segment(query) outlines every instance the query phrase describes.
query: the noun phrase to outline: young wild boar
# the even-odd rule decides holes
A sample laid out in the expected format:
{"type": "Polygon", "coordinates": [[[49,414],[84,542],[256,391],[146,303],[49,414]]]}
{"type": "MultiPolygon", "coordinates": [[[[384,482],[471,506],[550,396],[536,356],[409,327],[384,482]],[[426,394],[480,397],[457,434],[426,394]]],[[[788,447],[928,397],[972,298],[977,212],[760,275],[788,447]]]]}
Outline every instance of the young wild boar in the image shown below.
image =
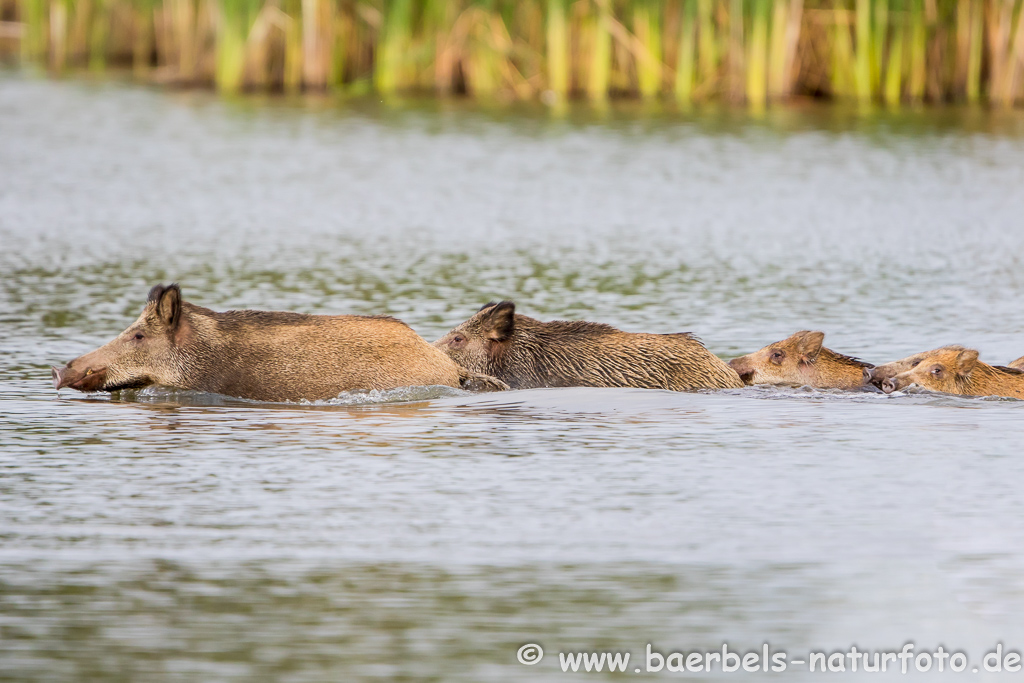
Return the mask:
{"type": "Polygon", "coordinates": [[[947,347],[931,353],[914,367],[882,382],[882,390],[889,394],[915,384],[928,390],[960,395],[993,396],[1024,398],[1024,370],[991,366],[978,360],[978,354],[976,350],[959,347],[947,347]]]}
{"type": "Polygon", "coordinates": [[[882,384],[888,379],[914,368],[922,361],[929,357],[946,350],[964,350],[965,347],[958,345],[949,345],[932,350],[912,355],[897,361],[874,367],[870,372],[870,382],[879,388],[882,388],[882,384]]]}
{"type": "Polygon", "coordinates": [[[357,389],[390,389],[403,386],[434,385],[480,389],[508,389],[503,383],[464,370],[400,321],[387,317],[305,315],[285,312],[241,311],[216,312],[183,301],[177,284],[154,286],[141,316],[113,341],[52,371],[55,389],[67,387],[84,391],[111,391],[155,385],[210,392],[263,401],[321,400],[335,397],[342,391],[357,389]]]}
{"type": "Polygon", "coordinates": [[[760,384],[793,385],[826,388],[852,389],[864,386],[869,377],[869,369],[874,366],[854,358],[837,353],[823,346],[824,333],[817,331],[800,331],[786,339],[769,345],[756,352],[733,359],[729,364],[747,385],[760,384]]]}
{"type": "Polygon", "coordinates": [[[479,312],[434,343],[457,363],[473,371],[496,377],[515,389],[547,387],[627,387],[677,390],[741,387],[742,383],[732,370],[689,334],[655,334],[627,333],[604,324],[579,321],[561,321],[543,322],[515,313],[515,304],[510,301],[486,304],[479,312]]]}

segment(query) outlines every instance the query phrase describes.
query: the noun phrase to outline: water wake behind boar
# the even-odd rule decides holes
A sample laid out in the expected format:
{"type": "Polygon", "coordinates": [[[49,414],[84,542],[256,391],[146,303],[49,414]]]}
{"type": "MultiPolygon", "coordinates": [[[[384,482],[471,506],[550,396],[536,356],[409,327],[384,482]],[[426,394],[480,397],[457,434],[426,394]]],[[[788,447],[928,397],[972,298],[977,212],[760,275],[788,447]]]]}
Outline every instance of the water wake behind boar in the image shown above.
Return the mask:
{"type": "Polygon", "coordinates": [[[460,365],[472,371],[493,376],[518,389],[550,387],[625,387],[675,390],[679,391],[706,388],[737,388],[743,386],[737,374],[689,334],[656,334],[628,333],[604,324],[579,321],[543,322],[515,313],[515,304],[509,301],[486,304],[478,313],[433,343],[460,365]]]}
{"type": "Polygon", "coordinates": [[[54,388],[67,387],[84,391],[108,391],[157,385],[265,401],[327,400],[349,390],[384,390],[407,386],[438,385],[479,390],[509,388],[502,382],[465,370],[399,320],[384,316],[331,316],[245,310],[220,313],[183,301],[178,284],[154,286],[141,316],[109,344],[53,370],[54,388]]]}

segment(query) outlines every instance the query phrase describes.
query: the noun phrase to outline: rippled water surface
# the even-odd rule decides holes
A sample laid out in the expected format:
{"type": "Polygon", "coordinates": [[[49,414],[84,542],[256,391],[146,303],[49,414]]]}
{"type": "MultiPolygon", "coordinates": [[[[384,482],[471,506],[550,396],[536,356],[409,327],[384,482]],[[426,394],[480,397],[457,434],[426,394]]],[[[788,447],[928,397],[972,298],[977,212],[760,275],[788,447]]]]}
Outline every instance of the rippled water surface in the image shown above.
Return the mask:
{"type": "Polygon", "coordinates": [[[568,389],[475,395],[429,388],[341,398],[318,406],[271,405],[154,389],[110,395],[54,394],[48,368],[105,343],[136,316],[152,283],[179,281],[187,299],[209,307],[394,314],[432,340],[490,300],[509,297],[537,318],[598,319],[632,331],[693,331],[724,358],[748,352],[800,329],[824,329],[829,347],[879,363],[950,342],[971,345],[996,364],[1024,355],[1024,126],[1018,116],[958,112],[850,117],[813,109],[773,113],[760,122],[710,112],[693,119],[620,113],[555,120],[538,111],[506,115],[447,106],[225,101],[120,87],[34,81],[7,74],[0,87],[0,680],[338,680],[534,681],[561,679],[558,651],[630,651],[640,667],[647,642],[663,651],[771,647],[788,651],[923,648],[963,649],[976,667],[995,643],[1024,647],[1024,401],[757,388],[709,393],[568,389]],[[516,662],[524,643],[541,643],[548,656],[530,669],[516,662]]]}

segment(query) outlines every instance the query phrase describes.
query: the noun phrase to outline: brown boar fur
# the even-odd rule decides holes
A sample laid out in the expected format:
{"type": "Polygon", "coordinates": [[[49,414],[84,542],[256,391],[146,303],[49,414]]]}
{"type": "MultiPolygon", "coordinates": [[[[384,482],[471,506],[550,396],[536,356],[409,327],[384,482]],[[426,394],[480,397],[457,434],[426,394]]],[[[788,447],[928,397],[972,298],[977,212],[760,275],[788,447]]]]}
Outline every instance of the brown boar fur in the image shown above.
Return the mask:
{"type": "Polygon", "coordinates": [[[53,371],[55,386],[89,391],[137,388],[153,384],[267,401],[321,400],[335,397],[342,391],[361,389],[386,389],[416,385],[471,386],[475,388],[508,388],[503,384],[464,370],[400,321],[389,317],[326,316],[244,310],[220,313],[183,301],[178,285],[153,287],[146,306],[139,318],[110,343],[53,371]]]}
{"type": "Polygon", "coordinates": [[[980,396],[996,396],[1024,398],[1024,370],[1005,367],[994,367],[978,360],[978,352],[972,349],[956,348],[938,349],[914,367],[883,382],[883,391],[891,393],[914,384],[928,390],[952,394],[980,396]]]}
{"type": "Polygon", "coordinates": [[[1015,369],[1024,370],[1024,356],[1008,363],[1008,367],[1015,369]]]}
{"type": "Polygon", "coordinates": [[[921,361],[945,350],[964,350],[965,347],[958,345],[948,345],[932,350],[912,355],[902,359],[874,367],[870,373],[870,382],[880,389],[884,381],[909,370],[917,366],[921,361]]]}
{"type": "Polygon", "coordinates": [[[853,357],[843,355],[823,347],[824,333],[817,331],[800,331],[786,339],[769,345],[756,352],[733,359],[729,364],[748,385],[765,384],[807,386],[826,388],[853,389],[864,386],[868,378],[868,371],[872,366],[853,357]]]}
{"type": "Polygon", "coordinates": [[[508,301],[486,304],[479,312],[434,343],[457,363],[473,371],[498,378],[513,388],[566,387],[627,387],[676,390],[741,387],[742,383],[731,369],[689,334],[649,334],[624,332],[608,325],[581,321],[561,321],[543,322],[515,313],[515,303],[508,301]]]}

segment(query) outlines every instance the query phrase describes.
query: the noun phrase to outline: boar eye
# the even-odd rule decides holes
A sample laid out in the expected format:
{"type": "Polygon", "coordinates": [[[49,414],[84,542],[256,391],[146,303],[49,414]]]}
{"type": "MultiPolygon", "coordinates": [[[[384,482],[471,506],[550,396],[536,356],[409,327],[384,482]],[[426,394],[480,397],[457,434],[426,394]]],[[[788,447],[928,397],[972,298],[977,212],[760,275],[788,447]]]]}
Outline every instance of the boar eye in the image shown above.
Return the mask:
{"type": "Polygon", "coordinates": [[[134,335],[134,339],[137,340],[142,340],[144,339],[144,335],[141,333],[137,333],[134,335]]]}
{"type": "Polygon", "coordinates": [[[935,376],[939,376],[941,375],[943,370],[940,366],[936,366],[931,370],[931,374],[935,376]]]}
{"type": "Polygon", "coordinates": [[[464,337],[460,335],[455,335],[457,336],[454,336],[452,341],[455,343],[459,344],[465,341],[464,337]]]}
{"type": "Polygon", "coordinates": [[[776,351],[770,357],[771,361],[777,363],[781,363],[784,358],[784,353],[780,351],[776,351]]]}

